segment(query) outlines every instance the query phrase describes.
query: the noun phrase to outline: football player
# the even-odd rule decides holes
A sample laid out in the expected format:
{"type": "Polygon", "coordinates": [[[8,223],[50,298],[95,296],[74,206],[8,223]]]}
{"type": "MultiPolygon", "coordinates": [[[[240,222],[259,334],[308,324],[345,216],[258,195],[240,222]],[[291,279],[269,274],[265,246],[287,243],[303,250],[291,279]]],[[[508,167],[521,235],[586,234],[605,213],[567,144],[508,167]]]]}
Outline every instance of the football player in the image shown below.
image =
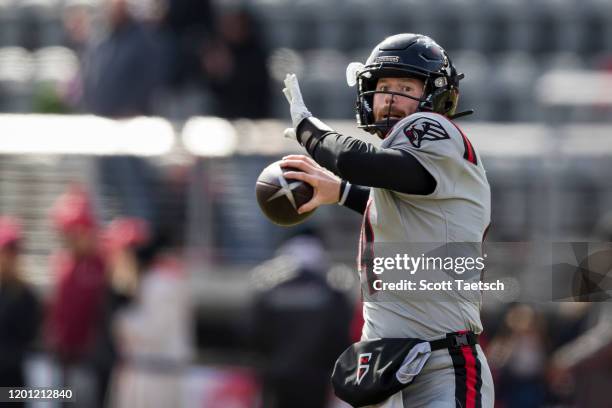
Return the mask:
{"type": "MultiPolygon", "coordinates": [[[[444,49],[427,36],[415,34],[399,34],[387,38],[375,47],[365,64],[352,63],[347,70],[348,85],[357,85],[357,126],[382,138],[380,147],[338,133],[312,115],[304,103],[296,76],[288,73],[283,91],[289,102],[293,126],[284,133],[295,138],[311,156],[291,155],[283,159],[282,166],[298,168],[304,172],[286,172],[285,177],[305,181],[314,187],[314,197],[298,211],[309,211],[321,205],[338,203],[363,214],[358,263],[362,283],[371,277],[371,262],[378,243],[482,243],[490,220],[490,189],[480,157],[469,140],[452,119],[464,114],[456,112],[462,75],[458,73],[444,49]]],[[[482,327],[480,316],[480,298],[460,301],[412,301],[408,295],[393,301],[377,301],[376,294],[364,292],[364,324],[361,342],[354,346],[353,354],[358,356],[357,373],[343,372],[339,358],[334,375],[345,375],[347,379],[339,381],[348,388],[335,393],[356,406],[369,405],[380,407],[493,407],[494,395],[491,373],[477,339],[482,327]],[[410,380],[389,388],[385,386],[373,366],[381,367],[394,362],[376,361],[376,351],[366,354],[368,342],[398,338],[419,340],[421,347],[411,353],[406,347],[401,370],[416,368],[410,380]]]]}

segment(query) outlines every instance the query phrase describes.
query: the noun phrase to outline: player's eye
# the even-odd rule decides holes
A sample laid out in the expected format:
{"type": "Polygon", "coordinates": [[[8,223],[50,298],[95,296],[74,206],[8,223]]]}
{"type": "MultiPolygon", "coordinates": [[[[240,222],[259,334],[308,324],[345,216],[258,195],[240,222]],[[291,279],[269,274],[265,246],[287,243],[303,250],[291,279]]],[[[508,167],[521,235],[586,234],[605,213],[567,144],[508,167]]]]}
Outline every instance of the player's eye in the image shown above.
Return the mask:
{"type": "Polygon", "coordinates": [[[412,88],[407,86],[406,86],[402,88],[404,90],[402,91],[408,92],[412,91],[412,88]]]}
{"type": "Polygon", "coordinates": [[[386,91],[388,90],[388,86],[384,85],[379,87],[379,91],[386,91]]]}

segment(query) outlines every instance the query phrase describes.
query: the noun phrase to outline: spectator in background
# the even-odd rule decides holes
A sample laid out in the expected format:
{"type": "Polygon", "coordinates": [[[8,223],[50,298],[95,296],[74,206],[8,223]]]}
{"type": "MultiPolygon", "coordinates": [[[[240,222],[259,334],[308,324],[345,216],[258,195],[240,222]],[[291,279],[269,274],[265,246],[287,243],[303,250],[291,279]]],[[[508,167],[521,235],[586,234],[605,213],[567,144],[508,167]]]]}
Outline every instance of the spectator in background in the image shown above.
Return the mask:
{"type": "Polygon", "coordinates": [[[612,382],[612,314],[610,270],[612,266],[612,251],[609,242],[612,242],[612,212],[608,212],[601,217],[594,230],[594,235],[602,242],[607,244],[588,255],[588,262],[582,261],[580,265],[587,265],[590,273],[582,276],[581,285],[589,288],[589,298],[596,301],[589,303],[562,303],[563,308],[584,313],[582,325],[566,325],[563,329],[573,328],[574,337],[564,336],[562,345],[554,350],[550,359],[549,376],[552,396],[559,400],[565,402],[573,399],[579,406],[598,408],[608,408],[612,406],[610,400],[610,386],[612,382]],[[585,322],[594,323],[589,326],[585,322]]]}
{"type": "Polygon", "coordinates": [[[263,406],[267,408],[323,408],[327,406],[330,389],[330,378],[336,358],[349,344],[349,328],[352,316],[351,305],[344,295],[331,288],[325,279],[329,267],[324,248],[320,240],[312,235],[302,235],[292,239],[279,250],[280,256],[271,265],[278,265],[276,269],[267,268],[265,264],[254,272],[255,284],[264,289],[256,296],[254,308],[254,343],[256,350],[262,354],[264,361],[260,374],[263,385],[263,406]]]}
{"type": "Polygon", "coordinates": [[[157,39],[152,31],[144,24],[136,20],[131,13],[127,0],[107,0],[106,9],[108,32],[101,42],[85,53],[82,69],[83,93],[83,105],[85,111],[103,116],[119,118],[153,114],[154,96],[161,86],[164,74],[164,58],[157,39]]]}
{"type": "Polygon", "coordinates": [[[113,220],[107,228],[104,235],[111,279],[111,283],[116,293],[122,294],[127,298],[132,299],[137,295],[139,282],[138,273],[138,262],[135,251],[140,248],[145,246],[150,241],[150,232],[148,223],[145,220],[133,217],[124,217],[113,220]]]}
{"type": "Polygon", "coordinates": [[[212,114],[230,119],[239,118],[246,118],[259,119],[268,117],[270,104],[269,77],[266,64],[267,58],[267,53],[254,17],[246,8],[228,9],[222,13],[217,24],[218,28],[214,37],[202,50],[201,62],[204,75],[214,98],[212,114]]]}
{"type": "Polygon", "coordinates": [[[596,325],[585,332],[572,341],[562,346],[552,354],[549,374],[552,392],[558,399],[565,400],[573,398],[582,406],[591,408],[610,408],[610,386],[612,382],[612,304],[608,302],[601,302],[596,304],[592,311],[598,313],[598,320],[596,325]]]}
{"type": "Polygon", "coordinates": [[[79,105],[81,105],[83,94],[80,64],[82,64],[83,57],[88,45],[91,41],[92,33],[93,10],[91,6],[77,0],[66,2],[62,15],[62,23],[63,33],[62,44],[74,52],[79,61],[79,67],[66,82],[59,85],[58,88],[52,90],[51,95],[47,97],[53,100],[54,97],[60,100],[53,105],[51,105],[52,109],[47,108],[45,111],[51,113],[59,113],[74,112],[82,109],[79,105]]]}
{"type": "Polygon", "coordinates": [[[52,272],[56,279],[54,292],[51,297],[47,325],[47,339],[49,347],[57,359],[61,367],[64,385],[74,387],[83,406],[103,406],[110,373],[114,360],[114,354],[109,337],[110,330],[105,325],[108,320],[106,316],[106,296],[108,292],[107,266],[100,248],[97,228],[90,200],[85,191],[79,186],[72,186],[55,204],[52,210],[52,220],[63,241],[64,249],[52,257],[52,272]],[[89,378],[89,383],[78,389],[89,378]]]}
{"type": "Polygon", "coordinates": [[[183,406],[182,395],[184,374],[192,354],[192,319],[188,287],[183,269],[180,263],[166,252],[168,250],[166,236],[160,234],[149,241],[141,220],[122,220],[124,231],[133,231],[133,239],[125,239],[127,234],[123,234],[122,242],[119,249],[122,262],[116,262],[114,266],[132,270],[129,274],[136,277],[137,287],[135,301],[118,313],[114,322],[122,358],[122,363],[115,372],[111,406],[121,408],[155,408],[178,407],[183,406]]]}
{"type": "Polygon", "coordinates": [[[518,304],[511,307],[506,314],[504,321],[504,326],[492,340],[488,348],[488,357],[497,384],[496,395],[496,406],[505,407],[538,408],[543,406],[546,396],[546,387],[545,376],[547,349],[546,338],[546,332],[541,318],[531,306],[523,304],[518,304]]]}
{"type": "MultiPolygon", "coordinates": [[[[162,42],[153,29],[135,18],[131,11],[128,0],[106,0],[106,11],[108,31],[102,41],[86,52],[83,58],[81,71],[83,87],[83,107],[86,112],[113,118],[126,118],[153,114],[156,94],[162,86],[169,58],[164,58],[162,42]]],[[[151,166],[143,159],[132,156],[108,156],[97,159],[100,185],[111,190],[108,195],[116,195],[121,207],[120,211],[125,214],[146,219],[151,224],[157,219],[156,208],[156,197],[153,185],[157,176],[151,166]]]]}
{"type": "Polygon", "coordinates": [[[199,53],[203,45],[209,38],[213,29],[213,11],[209,0],[162,0],[163,10],[160,22],[160,28],[167,34],[172,45],[172,63],[169,80],[172,86],[178,86],[188,83],[198,82],[202,79],[199,61],[199,53]]]}
{"type": "Polygon", "coordinates": [[[85,51],[87,46],[91,40],[91,35],[92,29],[91,25],[92,21],[92,12],[91,7],[86,4],[77,2],[67,4],[63,11],[63,15],[64,45],[74,51],[80,57],[85,51]]]}
{"type": "MultiPolygon", "coordinates": [[[[40,316],[39,303],[34,293],[20,276],[19,263],[20,245],[22,238],[21,228],[17,220],[7,217],[0,217],[0,387],[26,387],[23,364],[28,350],[38,331],[40,316]]],[[[22,403],[5,404],[11,407],[21,407],[26,405],[22,403]]],[[[5,406],[1,401],[0,406],[5,406]]]]}

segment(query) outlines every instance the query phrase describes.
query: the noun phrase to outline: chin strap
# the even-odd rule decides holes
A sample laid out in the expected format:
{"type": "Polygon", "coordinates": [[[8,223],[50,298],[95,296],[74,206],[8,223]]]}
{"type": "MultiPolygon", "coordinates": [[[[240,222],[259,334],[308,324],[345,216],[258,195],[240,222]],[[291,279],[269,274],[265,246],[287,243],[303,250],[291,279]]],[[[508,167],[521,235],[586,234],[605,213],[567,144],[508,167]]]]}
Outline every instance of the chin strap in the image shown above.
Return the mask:
{"type": "Polygon", "coordinates": [[[476,112],[472,109],[469,110],[463,111],[455,114],[448,117],[451,121],[452,120],[462,117],[470,115],[476,112]]]}
{"type": "Polygon", "coordinates": [[[386,120],[375,122],[374,124],[375,134],[381,139],[385,139],[385,138],[393,128],[400,120],[394,119],[393,120],[385,119],[386,120]]]}
{"type": "MultiPolygon", "coordinates": [[[[380,138],[384,140],[388,134],[391,129],[401,120],[391,119],[388,118],[374,123],[371,128],[374,130],[369,132],[375,134],[380,138]]],[[[448,116],[448,120],[452,120],[467,116],[475,113],[475,109],[471,109],[464,111],[448,116]]],[[[420,112],[433,112],[429,109],[425,109],[420,112]]]]}

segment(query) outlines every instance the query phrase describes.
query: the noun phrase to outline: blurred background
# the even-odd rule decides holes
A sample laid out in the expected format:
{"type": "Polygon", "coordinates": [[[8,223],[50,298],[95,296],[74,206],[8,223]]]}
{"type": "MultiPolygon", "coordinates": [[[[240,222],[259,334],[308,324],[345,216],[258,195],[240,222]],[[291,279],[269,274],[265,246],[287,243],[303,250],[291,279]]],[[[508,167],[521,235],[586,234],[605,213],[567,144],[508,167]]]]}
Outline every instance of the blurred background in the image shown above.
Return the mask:
{"type": "MultiPolygon", "coordinates": [[[[281,135],[290,122],[281,82],[287,72],[297,72],[309,110],[341,132],[374,141],[355,127],[355,90],[346,86],[345,69],[350,61],[365,61],[372,48],[386,36],[404,31],[428,34],[444,47],[466,79],[461,84],[460,110],[474,108],[477,113],[459,122],[483,159],[492,189],[492,226],[487,239],[493,242],[612,241],[612,26],[612,2],[605,0],[397,0],[380,2],[357,0],[0,0],[0,216],[0,325],[0,386],[66,386],[75,390],[78,406],[207,407],[343,407],[332,397],[326,383],[336,355],[360,335],[359,287],[354,271],[360,216],[335,206],[320,209],[306,224],[291,228],[276,227],[262,216],[255,201],[254,182],[262,169],[285,154],[302,150],[281,135]]],[[[484,302],[482,342],[495,377],[497,407],[610,407],[609,386],[612,382],[612,308],[608,302],[484,302]]]]}

